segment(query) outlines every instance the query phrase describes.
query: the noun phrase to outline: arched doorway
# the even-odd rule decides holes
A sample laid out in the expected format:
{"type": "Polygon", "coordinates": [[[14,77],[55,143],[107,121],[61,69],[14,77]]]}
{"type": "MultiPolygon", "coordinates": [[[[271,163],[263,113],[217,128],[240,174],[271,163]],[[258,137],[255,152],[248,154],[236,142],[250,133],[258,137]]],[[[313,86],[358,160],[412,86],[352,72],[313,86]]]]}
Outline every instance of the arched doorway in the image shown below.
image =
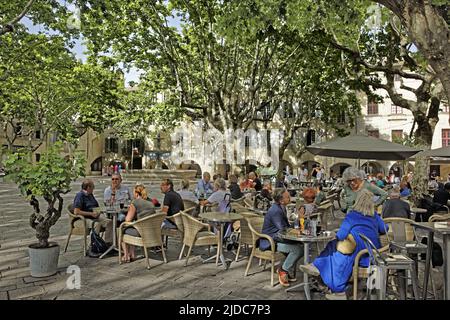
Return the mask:
{"type": "Polygon", "coordinates": [[[384,173],[384,169],[380,163],[373,161],[368,161],[362,165],[361,168],[361,169],[365,171],[366,174],[370,175],[375,176],[379,173],[385,174],[384,173]]]}
{"type": "Polygon", "coordinates": [[[351,165],[347,163],[337,163],[330,167],[330,176],[332,176],[336,174],[340,176],[342,176],[342,174],[346,168],[350,167],[351,165]]]}
{"type": "Polygon", "coordinates": [[[406,173],[405,171],[404,164],[401,162],[396,162],[390,167],[389,172],[393,172],[395,176],[401,178],[409,172],[413,172],[414,168],[414,167],[412,164],[408,163],[406,167],[406,173]]]}
{"type": "Polygon", "coordinates": [[[280,164],[279,164],[282,169],[283,173],[291,175],[293,175],[293,168],[292,164],[288,161],[283,159],[284,160],[281,160],[280,164]]]}
{"type": "Polygon", "coordinates": [[[102,171],[102,157],[99,157],[93,161],[90,166],[91,170],[91,172],[96,171],[102,171]]]}
{"type": "Polygon", "coordinates": [[[308,172],[308,176],[309,174],[310,176],[313,169],[314,168],[320,165],[320,163],[316,161],[310,160],[306,161],[305,161],[301,164],[303,165],[307,168],[308,172]]]}

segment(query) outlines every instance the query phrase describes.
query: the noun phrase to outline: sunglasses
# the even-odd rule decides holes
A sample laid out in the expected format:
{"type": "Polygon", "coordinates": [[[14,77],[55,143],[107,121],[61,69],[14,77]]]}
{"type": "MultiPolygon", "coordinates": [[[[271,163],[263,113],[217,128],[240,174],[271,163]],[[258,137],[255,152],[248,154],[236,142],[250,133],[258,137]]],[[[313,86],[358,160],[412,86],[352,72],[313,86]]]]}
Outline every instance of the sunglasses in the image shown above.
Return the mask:
{"type": "Polygon", "coordinates": [[[116,178],[112,178],[112,181],[118,180],[117,181],[120,179],[116,178]]]}

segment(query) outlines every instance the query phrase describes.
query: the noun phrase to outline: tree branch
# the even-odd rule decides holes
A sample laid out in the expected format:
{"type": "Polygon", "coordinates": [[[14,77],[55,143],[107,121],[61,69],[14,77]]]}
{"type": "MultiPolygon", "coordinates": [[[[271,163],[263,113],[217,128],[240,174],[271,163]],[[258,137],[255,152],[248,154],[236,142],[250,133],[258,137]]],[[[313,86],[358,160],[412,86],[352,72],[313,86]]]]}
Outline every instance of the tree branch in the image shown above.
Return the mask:
{"type": "Polygon", "coordinates": [[[12,32],[14,29],[14,24],[15,24],[21,20],[29,10],[35,0],[29,0],[29,1],[26,5],[21,13],[13,19],[5,24],[0,30],[0,35],[7,34],[5,33],[12,32]]]}

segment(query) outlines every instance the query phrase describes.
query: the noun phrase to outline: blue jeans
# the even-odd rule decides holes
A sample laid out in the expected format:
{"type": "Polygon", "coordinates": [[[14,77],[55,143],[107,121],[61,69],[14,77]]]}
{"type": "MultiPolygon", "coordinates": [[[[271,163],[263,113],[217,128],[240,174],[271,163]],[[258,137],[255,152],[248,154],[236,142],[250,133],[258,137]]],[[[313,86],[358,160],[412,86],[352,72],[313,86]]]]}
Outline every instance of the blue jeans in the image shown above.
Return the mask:
{"type": "Polygon", "coordinates": [[[282,270],[292,273],[297,262],[304,254],[304,246],[301,244],[299,244],[277,243],[277,251],[280,252],[287,254],[287,256],[282,266],[282,270]]]}

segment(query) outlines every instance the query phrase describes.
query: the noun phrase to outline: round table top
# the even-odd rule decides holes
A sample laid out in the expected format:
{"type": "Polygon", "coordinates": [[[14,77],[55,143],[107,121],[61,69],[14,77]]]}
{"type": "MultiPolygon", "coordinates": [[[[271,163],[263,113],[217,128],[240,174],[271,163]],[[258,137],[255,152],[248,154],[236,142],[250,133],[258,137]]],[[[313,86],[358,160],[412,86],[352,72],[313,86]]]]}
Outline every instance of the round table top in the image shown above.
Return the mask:
{"type": "Polygon", "coordinates": [[[231,222],[237,220],[243,219],[243,216],[239,214],[235,213],[212,212],[211,212],[207,212],[199,214],[199,218],[200,217],[209,221],[216,222],[231,222]]]}
{"type": "Polygon", "coordinates": [[[297,235],[297,230],[290,228],[288,230],[282,231],[278,233],[279,236],[284,239],[302,242],[315,242],[328,241],[334,239],[336,235],[335,232],[331,231],[323,231],[317,236],[307,235],[303,234],[297,235]]]}

